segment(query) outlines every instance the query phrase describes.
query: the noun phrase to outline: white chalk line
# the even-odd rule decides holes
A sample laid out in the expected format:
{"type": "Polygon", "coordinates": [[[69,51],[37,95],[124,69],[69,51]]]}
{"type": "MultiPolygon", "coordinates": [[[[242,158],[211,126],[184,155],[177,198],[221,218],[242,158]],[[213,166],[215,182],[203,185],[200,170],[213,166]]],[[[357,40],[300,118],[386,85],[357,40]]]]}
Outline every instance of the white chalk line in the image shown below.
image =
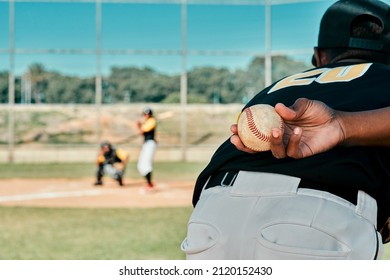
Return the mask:
{"type": "Polygon", "coordinates": [[[5,202],[26,201],[32,200],[47,199],[59,198],[70,197],[93,196],[94,196],[103,194],[101,190],[85,190],[83,191],[59,192],[38,193],[30,194],[17,195],[7,196],[0,196],[0,202],[5,202]]]}

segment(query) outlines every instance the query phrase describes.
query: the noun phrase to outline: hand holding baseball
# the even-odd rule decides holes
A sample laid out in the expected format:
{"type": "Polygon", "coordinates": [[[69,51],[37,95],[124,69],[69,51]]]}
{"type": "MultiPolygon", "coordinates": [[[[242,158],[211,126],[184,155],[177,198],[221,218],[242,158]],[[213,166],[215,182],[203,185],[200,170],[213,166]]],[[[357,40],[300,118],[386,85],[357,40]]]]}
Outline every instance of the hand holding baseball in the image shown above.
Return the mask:
{"type": "Polygon", "coordinates": [[[288,156],[294,158],[302,158],[314,155],[328,150],[343,142],[345,138],[343,125],[339,120],[337,112],[329,107],[325,104],[319,101],[310,100],[305,98],[300,98],[289,108],[280,103],[275,106],[276,112],[282,117],[285,124],[284,131],[273,129],[273,136],[271,140],[271,148],[273,155],[277,158],[283,158],[288,156]]]}
{"type": "MultiPolygon", "coordinates": [[[[276,104],[275,110],[281,117],[284,123],[283,128],[274,127],[271,131],[270,148],[273,155],[277,158],[291,157],[296,159],[311,156],[328,150],[343,142],[345,138],[343,126],[338,117],[338,113],[323,103],[318,101],[311,100],[304,98],[299,98],[290,108],[280,103],[276,104]]],[[[230,139],[231,143],[239,150],[250,153],[256,153],[256,151],[245,146],[238,135],[238,129],[236,123],[230,127],[233,134],[230,139]]]]}
{"type": "Polygon", "coordinates": [[[237,133],[242,143],[245,147],[250,149],[254,151],[267,151],[271,149],[270,144],[272,128],[276,127],[280,129],[283,127],[283,122],[280,116],[276,112],[273,106],[266,104],[258,104],[246,108],[242,111],[238,119],[237,124],[237,133]]]}
{"type": "Polygon", "coordinates": [[[230,129],[233,134],[230,138],[230,142],[239,150],[245,152],[253,154],[259,152],[246,147],[242,142],[238,134],[237,124],[232,124],[230,129]]]}

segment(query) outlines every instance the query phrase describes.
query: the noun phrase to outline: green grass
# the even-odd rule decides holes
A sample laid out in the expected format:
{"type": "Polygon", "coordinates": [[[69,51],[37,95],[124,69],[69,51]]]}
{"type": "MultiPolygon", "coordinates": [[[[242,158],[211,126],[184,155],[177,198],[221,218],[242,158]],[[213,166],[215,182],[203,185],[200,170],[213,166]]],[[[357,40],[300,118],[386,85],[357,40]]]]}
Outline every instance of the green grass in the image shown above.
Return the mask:
{"type": "MultiPolygon", "coordinates": [[[[19,178],[76,178],[91,177],[95,176],[96,167],[95,167],[94,163],[57,163],[23,164],[6,164],[2,163],[0,166],[0,179],[19,178]]],[[[154,165],[154,176],[159,179],[184,180],[194,180],[201,170],[205,167],[205,163],[193,162],[156,162],[154,165]]],[[[126,177],[131,178],[140,178],[136,167],[136,163],[130,162],[126,170],[126,177]]]]}
{"type": "MultiPolygon", "coordinates": [[[[131,260],[152,259],[184,259],[184,254],[180,251],[179,247],[186,233],[186,224],[193,208],[125,209],[74,209],[23,207],[0,207],[0,259],[7,260],[37,260],[41,259],[50,260],[116,260],[127,259],[131,260]]],[[[15,178],[77,178],[94,176],[95,168],[94,164],[84,163],[63,163],[61,164],[0,164],[0,179],[15,178]]],[[[205,164],[201,163],[156,163],[155,170],[155,176],[162,179],[179,180],[195,180],[200,171],[204,168],[205,164]]],[[[134,163],[130,163],[126,175],[132,178],[138,176],[134,163]]],[[[390,260],[390,243],[385,247],[384,260],[390,260]]]]}
{"type": "Polygon", "coordinates": [[[179,249],[186,232],[186,224],[193,208],[130,209],[66,209],[19,207],[0,207],[0,219],[1,223],[0,238],[0,259],[5,260],[117,260],[126,259],[130,260],[161,259],[184,259],[184,255],[179,249]]]}
{"type": "Polygon", "coordinates": [[[383,258],[385,260],[390,260],[390,243],[386,244],[385,246],[383,258]]]}
{"type": "Polygon", "coordinates": [[[89,177],[93,176],[95,168],[94,164],[82,163],[51,163],[29,164],[16,164],[0,164],[0,179],[19,178],[76,178],[89,177]]]}

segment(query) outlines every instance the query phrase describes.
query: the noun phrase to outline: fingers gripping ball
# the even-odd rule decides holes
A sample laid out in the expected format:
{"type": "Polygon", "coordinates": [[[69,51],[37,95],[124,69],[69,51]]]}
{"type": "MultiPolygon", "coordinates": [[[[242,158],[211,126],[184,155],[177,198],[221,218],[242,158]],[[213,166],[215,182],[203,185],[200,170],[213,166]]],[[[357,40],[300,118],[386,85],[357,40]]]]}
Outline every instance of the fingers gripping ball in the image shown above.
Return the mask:
{"type": "Polygon", "coordinates": [[[237,122],[238,134],[241,140],[245,146],[253,150],[258,151],[266,151],[270,150],[271,132],[272,128],[282,128],[283,122],[280,116],[276,112],[273,106],[265,104],[258,104],[249,107],[244,110],[240,115],[237,122]]]}

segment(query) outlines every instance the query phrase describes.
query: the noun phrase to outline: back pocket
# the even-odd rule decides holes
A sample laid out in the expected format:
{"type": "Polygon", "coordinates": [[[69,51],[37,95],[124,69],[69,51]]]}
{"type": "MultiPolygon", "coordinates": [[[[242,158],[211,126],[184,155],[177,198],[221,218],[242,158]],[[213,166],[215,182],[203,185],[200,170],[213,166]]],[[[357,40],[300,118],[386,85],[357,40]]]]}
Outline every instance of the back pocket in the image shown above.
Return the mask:
{"type": "Polygon", "coordinates": [[[348,246],[324,231],[304,225],[299,224],[279,223],[263,228],[259,233],[257,239],[255,256],[261,259],[338,259],[342,260],[347,258],[351,251],[348,246]]]}
{"type": "Polygon", "coordinates": [[[216,228],[211,225],[191,222],[188,226],[188,231],[187,236],[184,240],[181,245],[181,250],[187,254],[187,258],[190,255],[200,254],[202,253],[207,254],[206,252],[216,245],[219,239],[219,233],[216,228]]]}

